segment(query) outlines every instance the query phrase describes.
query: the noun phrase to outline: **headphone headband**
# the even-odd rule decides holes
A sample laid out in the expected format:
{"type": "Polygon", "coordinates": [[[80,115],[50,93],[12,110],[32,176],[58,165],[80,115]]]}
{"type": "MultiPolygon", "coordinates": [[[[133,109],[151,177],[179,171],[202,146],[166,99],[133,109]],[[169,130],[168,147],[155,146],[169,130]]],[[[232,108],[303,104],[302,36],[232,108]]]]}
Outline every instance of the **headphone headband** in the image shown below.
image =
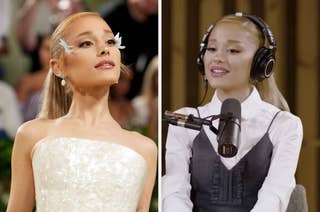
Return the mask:
{"type": "Polygon", "coordinates": [[[240,17],[244,17],[248,19],[256,25],[263,33],[269,44],[269,48],[272,49],[276,49],[276,42],[273,34],[269,27],[260,17],[243,13],[241,12],[237,12],[233,15],[240,17]]]}
{"type": "Polygon", "coordinates": [[[256,16],[238,12],[237,13],[224,16],[215,22],[211,25],[209,27],[207,31],[204,35],[201,42],[200,47],[200,52],[197,61],[201,74],[204,76],[205,73],[204,68],[204,64],[203,60],[205,52],[206,52],[206,48],[210,34],[218,22],[227,16],[232,16],[243,17],[251,21],[254,25],[258,27],[263,34],[265,39],[268,41],[269,45],[268,47],[263,46],[258,49],[255,54],[252,63],[250,75],[252,79],[260,81],[271,76],[273,72],[273,67],[275,63],[275,58],[276,42],[272,32],[267,24],[260,18],[256,16]]]}

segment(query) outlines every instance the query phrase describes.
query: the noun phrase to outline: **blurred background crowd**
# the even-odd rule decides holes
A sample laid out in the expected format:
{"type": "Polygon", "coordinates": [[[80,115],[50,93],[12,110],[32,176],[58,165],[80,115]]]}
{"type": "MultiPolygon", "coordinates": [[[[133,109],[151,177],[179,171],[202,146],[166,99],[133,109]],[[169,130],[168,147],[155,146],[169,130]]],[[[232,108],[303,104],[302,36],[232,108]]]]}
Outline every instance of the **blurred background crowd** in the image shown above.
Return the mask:
{"type": "MultiPolygon", "coordinates": [[[[50,35],[59,22],[71,14],[82,11],[96,11],[105,19],[115,34],[119,32],[126,47],[122,52],[122,62],[129,67],[129,71],[121,74],[119,83],[111,88],[109,104],[111,114],[119,123],[124,128],[138,131],[157,142],[158,102],[158,0],[52,0],[0,0],[0,174],[0,211],[5,211],[9,193],[10,179],[10,164],[12,143],[17,129],[24,122],[36,118],[42,101],[42,90],[46,75],[49,69],[50,51],[50,35]]],[[[152,211],[157,211],[157,188],[155,188],[152,205],[152,211]]]]}

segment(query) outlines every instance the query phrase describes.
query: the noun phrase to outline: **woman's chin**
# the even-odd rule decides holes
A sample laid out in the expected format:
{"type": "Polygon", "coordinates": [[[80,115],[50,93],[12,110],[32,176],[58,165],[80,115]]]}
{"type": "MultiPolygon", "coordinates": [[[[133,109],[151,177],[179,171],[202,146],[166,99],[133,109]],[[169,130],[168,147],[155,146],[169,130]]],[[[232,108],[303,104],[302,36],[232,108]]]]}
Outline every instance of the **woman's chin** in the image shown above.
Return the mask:
{"type": "Polygon", "coordinates": [[[119,78],[115,76],[113,77],[107,77],[99,79],[92,83],[94,87],[95,86],[111,86],[118,83],[119,79],[119,78]]]}
{"type": "Polygon", "coordinates": [[[231,87],[232,83],[229,83],[224,80],[214,79],[213,79],[209,80],[209,82],[210,86],[214,89],[227,89],[231,87]]]}
{"type": "Polygon", "coordinates": [[[79,84],[76,86],[74,87],[80,88],[82,90],[90,90],[94,88],[97,89],[104,88],[102,89],[107,89],[114,85],[118,83],[118,79],[112,79],[108,78],[110,79],[103,79],[95,80],[90,82],[82,83],[84,84],[79,84]]]}

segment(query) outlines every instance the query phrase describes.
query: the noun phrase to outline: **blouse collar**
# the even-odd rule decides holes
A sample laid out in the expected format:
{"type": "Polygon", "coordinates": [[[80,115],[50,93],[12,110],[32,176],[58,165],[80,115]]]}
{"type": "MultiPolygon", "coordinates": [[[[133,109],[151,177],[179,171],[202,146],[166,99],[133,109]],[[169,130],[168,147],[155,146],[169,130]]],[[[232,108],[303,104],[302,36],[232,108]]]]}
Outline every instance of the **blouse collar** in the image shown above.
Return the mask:
{"type": "MultiPolygon", "coordinates": [[[[250,94],[241,104],[241,116],[243,120],[246,120],[251,118],[254,117],[259,110],[261,105],[263,102],[256,87],[253,87],[253,88],[250,94]]],[[[209,102],[211,114],[220,114],[221,107],[222,103],[218,97],[217,92],[216,90],[214,94],[214,95],[210,103],[209,102]]]]}

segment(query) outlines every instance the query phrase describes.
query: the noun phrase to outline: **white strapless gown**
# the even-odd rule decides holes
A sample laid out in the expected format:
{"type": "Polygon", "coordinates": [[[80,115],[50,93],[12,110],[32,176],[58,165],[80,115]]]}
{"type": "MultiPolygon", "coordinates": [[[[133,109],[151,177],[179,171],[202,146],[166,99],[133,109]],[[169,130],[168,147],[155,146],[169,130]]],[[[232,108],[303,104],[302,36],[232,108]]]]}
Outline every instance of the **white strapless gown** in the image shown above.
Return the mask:
{"type": "Polygon", "coordinates": [[[37,212],[63,212],[97,212],[101,211],[108,212],[132,212],[136,211],[138,204],[145,182],[147,171],[147,164],[143,156],[131,149],[122,145],[108,142],[86,139],[62,137],[64,138],[43,139],[34,146],[32,160],[35,187],[37,212]]]}

